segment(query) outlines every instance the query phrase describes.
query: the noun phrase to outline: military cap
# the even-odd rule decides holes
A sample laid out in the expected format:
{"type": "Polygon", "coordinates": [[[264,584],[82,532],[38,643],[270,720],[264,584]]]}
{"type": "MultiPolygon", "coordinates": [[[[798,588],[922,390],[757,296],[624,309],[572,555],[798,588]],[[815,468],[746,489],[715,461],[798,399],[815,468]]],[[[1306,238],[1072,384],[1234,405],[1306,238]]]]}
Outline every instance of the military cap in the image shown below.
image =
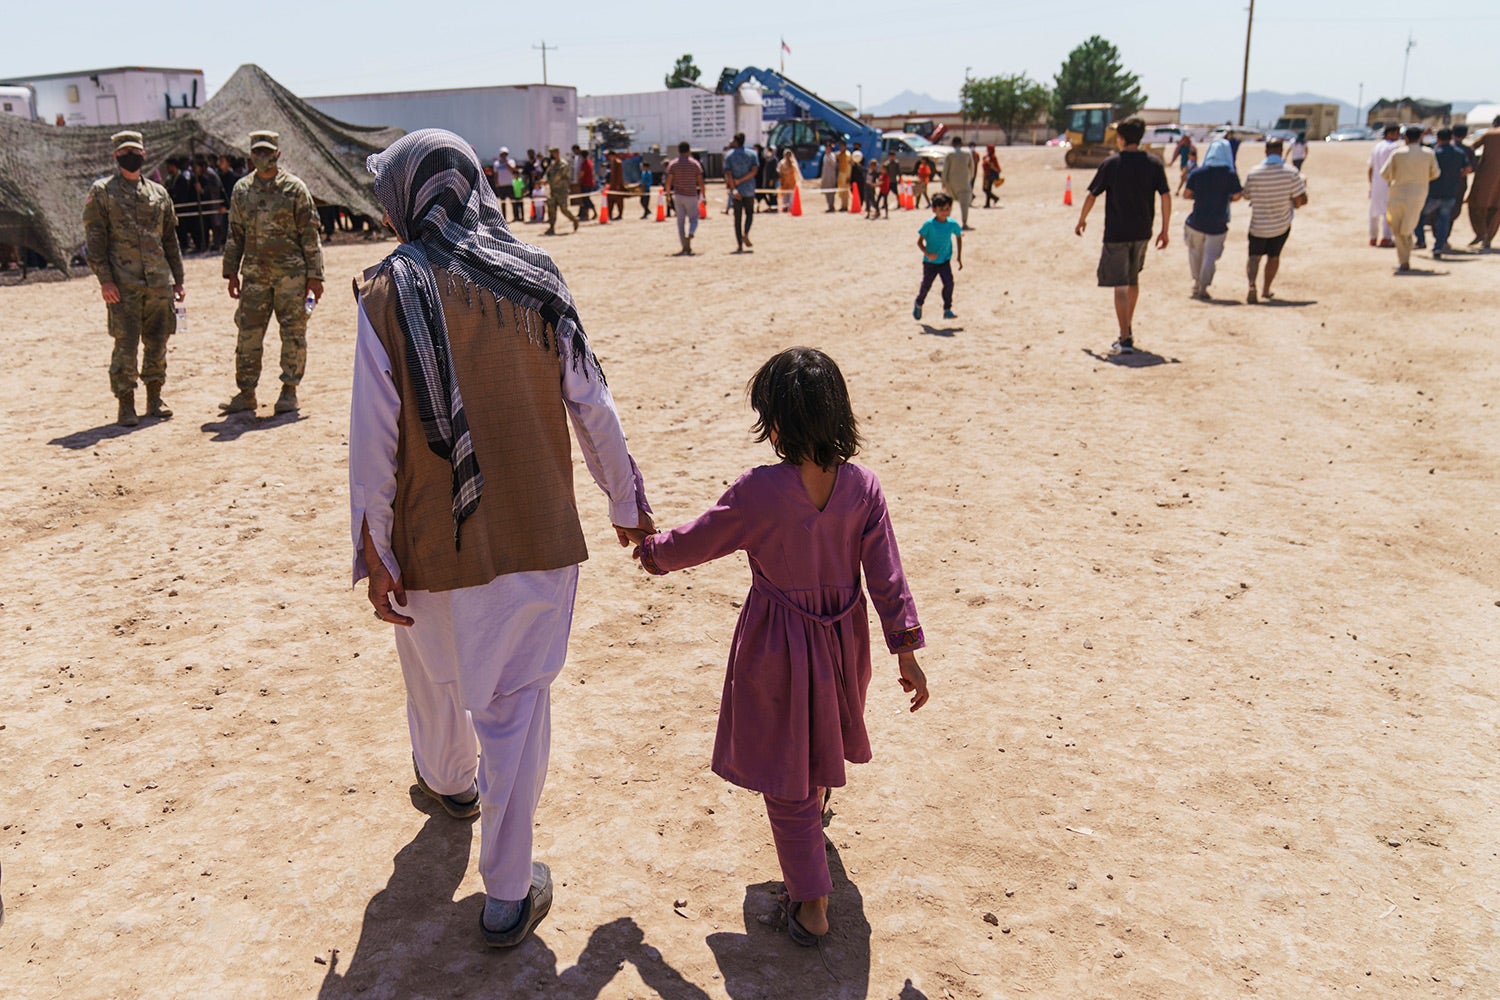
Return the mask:
{"type": "Polygon", "coordinates": [[[251,151],[262,148],[274,150],[279,150],[279,133],[272,131],[254,131],[249,134],[251,151]]]}
{"type": "Polygon", "coordinates": [[[111,143],[116,151],[127,149],[132,149],[144,151],[143,138],[142,133],[135,131],[122,131],[111,135],[111,143]]]}

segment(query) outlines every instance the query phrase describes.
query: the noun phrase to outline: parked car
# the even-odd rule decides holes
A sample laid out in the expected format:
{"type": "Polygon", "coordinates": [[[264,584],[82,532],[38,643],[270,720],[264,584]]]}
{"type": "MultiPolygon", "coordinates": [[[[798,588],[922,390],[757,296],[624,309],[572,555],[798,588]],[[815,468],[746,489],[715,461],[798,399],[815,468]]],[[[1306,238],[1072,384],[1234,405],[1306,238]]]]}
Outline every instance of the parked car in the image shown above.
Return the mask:
{"type": "Polygon", "coordinates": [[[1254,127],[1233,125],[1222,125],[1213,129],[1209,136],[1209,141],[1217,139],[1226,138],[1228,134],[1232,132],[1243,142],[1264,142],[1267,134],[1262,130],[1254,127]]]}
{"type": "Polygon", "coordinates": [[[1265,134],[1266,139],[1279,139],[1285,144],[1289,145],[1297,140],[1298,132],[1287,129],[1272,129],[1265,134]]]}
{"type": "Polygon", "coordinates": [[[1338,128],[1324,138],[1326,142],[1362,141],[1374,138],[1372,130],[1364,126],[1354,125],[1347,125],[1338,128]]]}
{"type": "Polygon", "coordinates": [[[1174,124],[1158,125],[1148,127],[1146,135],[1143,142],[1150,145],[1157,145],[1170,147],[1175,145],[1180,139],[1184,133],[1183,127],[1174,124]]]}
{"type": "Polygon", "coordinates": [[[917,134],[904,132],[885,132],[882,136],[882,146],[881,155],[883,159],[893,151],[896,155],[897,161],[903,174],[914,173],[919,159],[928,159],[936,171],[940,171],[945,157],[951,149],[931,142],[917,134]]]}
{"type": "Polygon", "coordinates": [[[1049,140],[1044,144],[1048,147],[1066,147],[1071,146],[1066,134],[1062,133],[1049,140]]]}

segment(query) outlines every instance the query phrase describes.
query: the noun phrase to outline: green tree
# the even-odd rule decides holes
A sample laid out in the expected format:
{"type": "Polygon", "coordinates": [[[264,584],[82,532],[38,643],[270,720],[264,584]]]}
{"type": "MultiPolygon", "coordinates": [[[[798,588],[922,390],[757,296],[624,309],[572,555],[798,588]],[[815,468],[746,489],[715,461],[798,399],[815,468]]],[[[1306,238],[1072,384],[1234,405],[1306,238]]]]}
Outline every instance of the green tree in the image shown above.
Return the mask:
{"type": "Polygon", "coordinates": [[[672,89],[688,87],[696,85],[701,74],[700,69],[694,64],[692,54],[683,54],[676,62],[671,72],[665,79],[665,88],[672,89]]]}
{"type": "Polygon", "coordinates": [[[1049,122],[1055,131],[1063,131],[1067,125],[1066,105],[1082,103],[1110,103],[1119,105],[1119,117],[1124,119],[1145,105],[1146,95],[1140,91],[1138,76],[1124,71],[1116,46],[1096,34],[1071,51],[1055,78],[1049,122]]]}
{"type": "Polygon", "coordinates": [[[960,92],[963,113],[971,120],[987,122],[1004,130],[1007,145],[1013,144],[1014,135],[1036,122],[1041,114],[1048,110],[1050,93],[1045,85],[1022,74],[967,79],[960,92]]]}

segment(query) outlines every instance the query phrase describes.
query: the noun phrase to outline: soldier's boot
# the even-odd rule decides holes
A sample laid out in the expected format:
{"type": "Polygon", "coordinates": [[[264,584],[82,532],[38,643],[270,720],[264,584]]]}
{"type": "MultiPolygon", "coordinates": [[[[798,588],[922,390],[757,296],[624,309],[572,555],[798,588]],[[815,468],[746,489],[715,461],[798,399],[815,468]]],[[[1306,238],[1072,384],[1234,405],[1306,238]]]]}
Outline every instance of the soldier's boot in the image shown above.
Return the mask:
{"type": "Polygon", "coordinates": [[[226,415],[244,411],[255,411],[257,403],[254,389],[242,389],[226,403],[220,406],[221,411],[226,415]]]}
{"type": "Polygon", "coordinates": [[[173,412],[162,399],[161,392],[162,388],[161,383],[147,385],[147,415],[160,419],[168,419],[172,417],[173,412]]]}
{"type": "Polygon", "coordinates": [[[126,427],[134,427],[140,423],[140,419],[136,412],[134,392],[132,391],[118,396],[118,412],[117,421],[118,425],[126,427]]]}
{"type": "Polygon", "coordinates": [[[296,387],[284,383],[274,407],[274,413],[281,414],[299,411],[299,404],[296,387]]]}

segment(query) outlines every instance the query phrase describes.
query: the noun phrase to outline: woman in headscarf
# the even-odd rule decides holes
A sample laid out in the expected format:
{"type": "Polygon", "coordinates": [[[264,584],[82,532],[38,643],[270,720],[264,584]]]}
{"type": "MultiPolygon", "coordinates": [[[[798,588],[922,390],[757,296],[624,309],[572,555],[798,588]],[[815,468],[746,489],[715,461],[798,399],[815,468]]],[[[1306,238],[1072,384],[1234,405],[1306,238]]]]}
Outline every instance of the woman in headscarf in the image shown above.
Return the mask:
{"type": "Polygon", "coordinates": [[[349,452],[354,581],[368,577],[368,596],[378,619],[392,624],[407,691],[408,720],[418,787],[456,819],[481,815],[480,869],[487,895],[480,928],[489,945],[508,948],[523,941],[551,907],[551,881],[547,866],[531,861],[533,818],[545,778],[550,744],[549,686],[564,664],[580,563],[587,555],[573,495],[569,419],[592,476],[605,493],[621,545],[644,538],[653,528],[641,478],[568,288],[550,256],[512,236],[471,148],[452,132],[425,130],[409,134],[367,161],[386,220],[402,242],[393,253],[355,282],[358,316],[349,452]]]}
{"type": "Polygon", "coordinates": [[[1208,289],[1215,275],[1216,263],[1222,252],[1227,233],[1230,203],[1242,199],[1242,187],[1234,167],[1233,152],[1228,141],[1219,138],[1210,144],[1201,165],[1189,172],[1185,187],[1185,197],[1194,204],[1185,222],[1184,236],[1193,283],[1192,298],[1210,300],[1208,289]]]}
{"type": "Polygon", "coordinates": [[[778,167],[778,175],[782,210],[790,212],[799,177],[799,168],[793,150],[789,145],[784,151],[780,159],[778,167]]]}

